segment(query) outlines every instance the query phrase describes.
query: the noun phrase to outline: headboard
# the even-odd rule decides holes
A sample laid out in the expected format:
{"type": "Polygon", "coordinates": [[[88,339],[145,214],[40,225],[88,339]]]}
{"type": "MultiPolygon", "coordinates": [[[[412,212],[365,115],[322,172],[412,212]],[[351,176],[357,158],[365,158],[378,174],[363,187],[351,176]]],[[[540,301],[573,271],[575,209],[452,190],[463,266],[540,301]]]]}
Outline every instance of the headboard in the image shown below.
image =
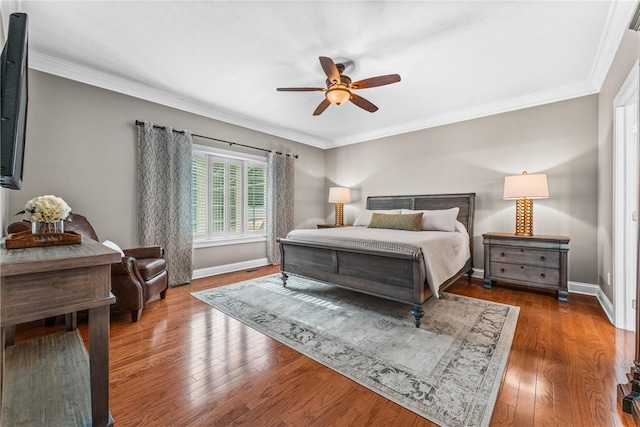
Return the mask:
{"type": "Polygon", "coordinates": [[[421,210],[438,210],[456,207],[460,208],[457,219],[466,227],[469,234],[469,240],[471,259],[471,265],[473,268],[474,226],[475,200],[475,193],[459,193],[457,194],[412,195],[392,196],[371,196],[367,197],[367,201],[366,208],[370,210],[404,209],[421,210]]]}

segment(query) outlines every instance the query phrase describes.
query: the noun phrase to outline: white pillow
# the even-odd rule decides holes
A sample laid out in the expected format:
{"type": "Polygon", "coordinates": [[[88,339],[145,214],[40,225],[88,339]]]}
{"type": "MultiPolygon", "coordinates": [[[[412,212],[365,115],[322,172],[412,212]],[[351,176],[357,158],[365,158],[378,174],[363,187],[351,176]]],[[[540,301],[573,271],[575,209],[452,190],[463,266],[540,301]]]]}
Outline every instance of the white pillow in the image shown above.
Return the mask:
{"type": "Polygon", "coordinates": [[[455,207],[450,209],[440,210],[415,210],[401,209],[401,214],[407,214],[421,212],[423,213],[422,222],[422,230],[427,231],[442,231],[453,232],[456,228],[456,222],[459,211],[459,207],[455,207]]]}
{"type": "Polygon", "coordinates": [[[107,240],[105,240],[102,244],[118,252],[120,252],[121,256],[123,256],[125,255],[122,249],[115,243],[111,241],[107,240]]]}
{"type": "Polygon", "coordinates": [[[466,234],[468,234],[468,232],[464,224],[461,222],[457,220],[456,219],[455,226],[455,231],[460,232],[466,234]]]}
{"type": "Polygon", "coordinates": [[[383,210],[372,210],[362,209],[358,214],[352,226],[363,226],[367,227],[370,223],[372,218],[373,213],[388,214],[401,214],[401,209],[383,210]]]}

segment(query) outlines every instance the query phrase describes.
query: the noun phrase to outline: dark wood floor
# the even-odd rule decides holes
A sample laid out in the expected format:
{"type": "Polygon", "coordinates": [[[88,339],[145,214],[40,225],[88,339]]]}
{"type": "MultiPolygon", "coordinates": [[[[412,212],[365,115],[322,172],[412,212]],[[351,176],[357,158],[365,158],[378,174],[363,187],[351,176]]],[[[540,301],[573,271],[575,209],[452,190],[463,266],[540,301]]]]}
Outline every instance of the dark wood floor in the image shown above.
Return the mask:
{"type": "MultiPolygon", "coordinates": [[[[113,314],[111,326],[110,378],[111,412],[118,426],[428,426],[433,424],[344,377],[229,317],[190,296],[191,292],[247,279],[278,271],[271,266],[251,272],[238,272],[194,281],[190,286],[170,289],[166,300],[153,302],[145,309],[139,322],[132,325],[128,314],[113,314]]],[[[595,298],[571,294],[569,304],[559,303],[553,295],[503,287],[485,290],[479,281],[462,279],[448,289],[454,293],[520,306],[521,310],[513,344],[492,420],[492,425],[541,426],[594,426],[633,425],[633,419],[621,411],[616,395],[616,383],[623,381],[633,358],[634,334],[615,329],[609,322],[595,298]]],[[[36,322],[17,327],[17,342],[65,328],[61,324],[47,328],[36,322]]],[[[80,330],[86,341],[86,322],[80,319],[80,330]]]]}

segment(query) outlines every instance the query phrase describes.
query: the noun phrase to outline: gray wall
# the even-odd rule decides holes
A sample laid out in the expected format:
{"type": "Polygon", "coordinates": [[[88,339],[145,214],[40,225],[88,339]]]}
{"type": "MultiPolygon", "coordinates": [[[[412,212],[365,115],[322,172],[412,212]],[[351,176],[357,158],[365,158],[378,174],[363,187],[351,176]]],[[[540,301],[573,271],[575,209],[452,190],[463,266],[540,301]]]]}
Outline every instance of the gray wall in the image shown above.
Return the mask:
{"type": "MultiPolygon", "coordinates": [[[[326,186],[347,186],[353,189],[353,202],[345,207],[346,222],[353,222],[357,211],[365,206],[366,197],[370,195],[475,192],[477,196],[474,259],[476,268],[483,268],[482,234],[489,231],[513,232],[515,228],[515,202],[502,199],[504,177],[526,171],[530,173],[544,173],[548,175],[550,199],[535,200],[534,217],[534,233],[564,235],[571,237],[569,257],[569,276],[572,281],[597,283],[596,237],[597,217],[597,152],[598,96],[593,95],[565,101],[482,118],[328,150],[325,159],[327,179],[326,186]]],[[[328,204],[324,210],[328,222],[333,215],[332,207],[328,204]]]]}
{"type": "MultiPolygon", "coordinates": [[[[66,200],[75,212],[87,215],[101,240],[109,239],[126,248],[137,246],[137,195],[136,172],[137,132],[133,122],[137,119],[146,120],[180,129],[187,129],[199,134],[265,148],[290,151],[300,155],[295,164],[296,168],[295,195],[295,219],[297,227],[311,227],[324,216],[324,153],[320,149],[156,104],[37,71],[29,70],[30,97],[23,185],[22,190],[9,192],[8,202],[10,214],[22,210],[27,200],[38,195],[54,194],[66,200]]],[[[266,245],[262,243],[249,244],[197,249],[194,256],[194,268],[205,268],[266,257],[266,245]]],[[[196,138],[196,143],[224,148],[229,146],[196,138]]],[[[9,217],[10,222],[21,217],[9,217]]],[[[261,153],[250,149],[251,154],[261,153]]]]}
{"type": "Polygon", "coordinates": [[[613,101],[640,54],[640,33],[628,29],[625,34],[599,94],[598,139],[598,242],[597,250],[598,254],[598,273],[597,282],[611,302],[613,302],[613,289],[607,282],[607,273],[613,273],[613,122],[614,113],[613,101]]]}

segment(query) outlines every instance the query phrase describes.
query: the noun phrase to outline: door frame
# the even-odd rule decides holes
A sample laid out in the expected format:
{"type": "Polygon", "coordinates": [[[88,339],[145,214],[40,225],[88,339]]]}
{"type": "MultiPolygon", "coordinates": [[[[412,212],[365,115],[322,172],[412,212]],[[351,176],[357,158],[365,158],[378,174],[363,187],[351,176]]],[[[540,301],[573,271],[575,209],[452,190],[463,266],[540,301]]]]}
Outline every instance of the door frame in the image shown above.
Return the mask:
{"type": "MultiPolygon", "coordinates": [[[[635,103],[637,112],[639,96],[640,60],[636,60],[628,76],[613,101],[613,232],[613,254],[612,279],[611,284],[613,292],[614,327],[635,331],[635,310],[631,306],[631,301],[636,298],[636,284],[637,278],[631,283],[625,280],[631,270],[635,273],[637,266],[637,258],[627,251],[626,238],[629,226],[627,220],[630,214],[627,205],[628,195],[632,192],[637,200],[638,188],[638,177],[639,163],[637,155],[630,159],[626,157],[627,151],[625,144],[628,139],[628,133],[627,106],[635,103]],[[631,188],[626,184],[630,182],[637,183],[631,188]]],[[[636,113],[634,135],[637,149],[638,142],[637,118],[636,113]]],[[[637,220],[633,235],[635,240],[637,234],[637,220]]]]}

